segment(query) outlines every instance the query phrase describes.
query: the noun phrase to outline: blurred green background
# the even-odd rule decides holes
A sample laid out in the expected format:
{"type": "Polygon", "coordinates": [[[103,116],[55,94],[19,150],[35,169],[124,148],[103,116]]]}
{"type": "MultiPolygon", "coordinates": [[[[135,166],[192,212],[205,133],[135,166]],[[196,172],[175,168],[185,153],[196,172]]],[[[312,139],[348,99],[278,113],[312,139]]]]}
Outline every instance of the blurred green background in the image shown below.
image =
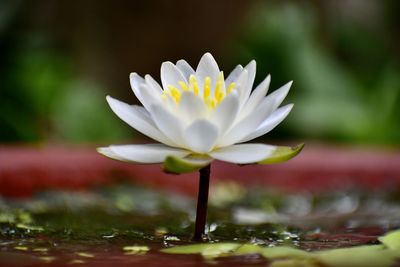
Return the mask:
{"type": "Polygon", "coordinates": [[[139,134],[119,120],[110,110],[104,98],[108,94],[132,104],[137,101],[130,89],[128,77],[130,72],[149,73],[159,81],[159,68],[162,61],[185,58],[194,66],[204,52],[211,51],[226,74],[237,64],[244,64],[256,58],[258,71],[256,79],[259,83],[269,72],[272,76],[271,92],[291,79],[295,81],[287,101],[295,103],[295,108],[287,119],[264,139],[295,139],[368,144],[400,145],[400,2],[375,0],[267,1],[195,1],[191,0],[163,1],[93,1],[42,0],[32,1],[2,0],[0,7],[0,143],[45,142],[55,143],[108,142],[120,143],[137,138],[139,134]]]}

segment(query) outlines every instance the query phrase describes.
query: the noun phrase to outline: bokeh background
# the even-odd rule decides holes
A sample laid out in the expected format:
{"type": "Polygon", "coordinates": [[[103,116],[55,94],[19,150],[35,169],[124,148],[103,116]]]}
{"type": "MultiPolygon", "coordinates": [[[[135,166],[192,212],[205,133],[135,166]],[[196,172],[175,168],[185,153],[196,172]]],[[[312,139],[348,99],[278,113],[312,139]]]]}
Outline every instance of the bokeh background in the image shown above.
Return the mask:
{"type": "Polygon", "coordinates": [[[148,1],[97,1],[39,0],[35,1],[1,0],[0,5],[0,143],[120,143],[140,138],[139,134],[119,120],[110,110],[104,98],[108,94],[130,103],[137,101],[130,89],[128,75],[134,71],[143,75],[149,73],[158,80],[161,61],[174,61],[183,58],[195,66],[203,53],[211,51],[226,74],[237,64],[245,64],[253,58],[257,61],[257,84],[270,72],[272,76],[271,92],[291,79],[295,81],[287,101],[295,103],[295,108],[287,119],[264,139],[308,139],[332,142],[399,146],[400,140],[400,1],[384,0],[246,1],[221,0],[217,1],[172,0],[148,1]]]}

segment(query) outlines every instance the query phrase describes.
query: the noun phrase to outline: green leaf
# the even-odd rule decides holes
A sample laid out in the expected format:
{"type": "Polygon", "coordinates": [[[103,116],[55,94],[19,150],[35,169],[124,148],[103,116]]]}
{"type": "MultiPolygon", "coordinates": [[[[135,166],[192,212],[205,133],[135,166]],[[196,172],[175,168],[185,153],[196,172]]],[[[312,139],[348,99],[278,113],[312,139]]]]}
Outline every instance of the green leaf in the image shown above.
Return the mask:
{"type": "Polygon", "coordinates": [[[177,246],[170,248],[162,249],[161,252],[173,254],[200,254],[206,258],[215,258],[221,256],[225,254],[230,254],[234,252],[237,248],[241,246],[241,244],[233,243],[215,243],[213,244],[197,244],[191,245],[177,246]]]}
{"type": "MultiPolygon", "coordinates": [[[[399,257],[398,252],[392,249],[388,249],[385,245],[369,245],[346,248],[332,249],[314,252],[309,252],[295,248],[286,246],[276,247],[264,247],[252,244],[224,243],[217,243],[209,244],[198,244],[178,246],[161,250],[161,252],[173,254],[200,254],[206,259],[214,259],[220,257],[226,257],[255,254],[259,254],[269,260],[272,266],[279,267],[283,266],[287,267],[296,266],[316,266],[345,267],[349,266],[356,267],[388,267],[393,265],[399,257]]],[[[397,232],[393,232],[385,236],[384,242],[392,238],[397,239],[397,232]]]]}
{"type": "Polygon", "coordinates": [[[260,246],[253,244],[243,244],[233,253],[236,255],[241,255],[258,254],[262,254],[263,248],[260,246]]]}
{"type": "Polygon", "coordinates": [[[165,172],[175,174],[188,173],[192,172],[197,171],[211,163],[211,159],[209,158],[197,157],[199,158],[191,157],[181,158],[173,156],[169,156],[165,159],[164,163],[163,168],[165,172]]]}
{"type": "Polygon", "coordinates": [[[383,236],[379,237],[378,240],[382,243],[388,248],[392,250],[397,250],[395,251],[400,252],[400,230],[395,231],[389,232],[383,236]]]}
{"type": "Polygon", "coordinates": [[[285,246],[281,246],[279,247],[269,247],[263,248],[260,254],[264,256],[265,258],[272,259],[287,258],[294,259],[299,258],[303,259],[312,257],[311,254],[303,250],[285,246]]]}
{"type": "Polygon", "coordinates": [[[294,147],[282,146],[278,146],[276,150],[267,158],[257,163],[260,164],[271,164],[284,162],[289,160],[294,157],[300,153],[304,146],[304,142],[294,147]]]}
{"type": "Polygon", "coordinates": [[[387,249],[382,245],[370,245],[368,246],[361,246],[346,248],[334,249],[313,253],[321,262],[329,266],[336,267],[345,267],[349,266],[356,267],[374,267],[378,266],[381,267],[392,266],[395,262],[396,258],[396,254],[394,251],[387,249]]]}

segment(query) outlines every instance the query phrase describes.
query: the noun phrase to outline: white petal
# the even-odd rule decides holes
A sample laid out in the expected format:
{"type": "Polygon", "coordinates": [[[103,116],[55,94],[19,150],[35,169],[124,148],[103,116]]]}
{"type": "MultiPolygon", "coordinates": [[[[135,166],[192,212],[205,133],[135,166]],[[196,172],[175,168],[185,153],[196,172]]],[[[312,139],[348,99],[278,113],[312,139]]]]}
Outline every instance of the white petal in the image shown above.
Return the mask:
{"type": "Polygon", "coordinates": [[[273,111],[273,106],[267,98],[264,98],[260,105],[252,112],[241,120],[233,125],[217,145],[221,147],[231,145],[235,143],[244,138],[252,132],[258,128],[262,121],[266,119],[273,111]]]}
{"type": "Polygon", "coordinates": [[[157,94],[162,94],[163,89],[162,88],[159,83],[152,78],[151,75],[147,75],[149,74],[145,75],[145,81],[148,86],[148,87],[152,89],[153,93],[157,94]]]}
{"type": "Polygon", "coordinates": [[[243,67],[241,65],[237,65],[234,69],[227,77],[225,80],[226,85],[228,86],[230,83],[235,82],[243,70],[243,67]]]}
{"type": "Polygon", "coordinates": [[[236,81],[236,86],[234,90],[238,90],[239,91],[239,95],[240,105],[241,106],[244,104],[247,99],[247,94],[246,90],[248,78],[248,71],[245,69],[244,69],[239,76],[236,81]]]}
{"type": "Polygon", "coordinates": [[[217,63],[213,57],[210,53],[205,53],[200,60],[196,70],[196,75],[198,79],[198,83],[200,88],[203,88],[204,79],[207,77],[211,77],[211,88],[215,88],[217,79],[219,72],[220,71],[217,63]]]}
{"type": "Polygon", "coordinates": [[[192,92],[183,92],[181,96],[180,102],[178,108],[178,112],[184,116],[188,122],[192,122],[192,121],[201,117],[206,113],[206,107],[201,99],[192,92]]]}
{"type": "Polygon", "coordinates": [[[122,161],[126,161],[128,160],[114,153],[110,148],[111,147],[99,147],[98,149],[97,147],[97,152],[106,156],[110,158],[122,161]]]}
{"type": "Polygon", "coordinates": [[[255,77],[256,71],[256,63],[253,59],[244,69],[248,72],[248,76],[246,80],[246,85],[243,85],[243,104],[247,101],[250,95],[253,85],[255,77]]]}
{"type": "Polygon", "coordinates": [[[130,76],[131,86],[134,93],[138,100],[147,108],[153,103],[157,103],[161,101],[160,100],[161,93],[158,92],[156,88],[154,88],[152,83],[149,79],[149,76],[146,80],[141,77],[137,74],[135,73],[131,73],[130,76]],[[146,81],[149,80],[151,84],[150,84],[146,81]]]}
{"type": "Polygon", "coordinates": [[[207,154],[216,159],[233,163],[239,164],[243,164],[254,163],[262,160],[266,158],[272,154],[276,147],[270,145],[260,144],[237,144],[239,145],[234,145],[214,150],[207,154]]]}
{"type": "Polygon", "coordinates": [[[269,74],[254,90],[245,104],[240,113],[240,118],[242,118],[246,116],[255,109],[266,95],[270,84],[271,78],[269,74]]]}
{"type": "Polygon", "coordinates": [[[189,63],[188,63],[184,60],[179,60],[176,65],[177,67],[182,73],[187,80],[189,80],[190,75],[194,75],[195,73],[194,69],[191,67],[189,63]]]}
{"type": "Polygon", "coordinates": [[[213,123],[219,127],[220,131],[220,135],[224,134],[226,131],[232,124],[236,118],[239,108],[239,98],[238,93],[237,91],[233,91],[225,97],[222,101],[214,110],[210,117],[210,119],[213,123]]]}
{"type": "Polygon", "coordinates": [[[135,95],[140,102],[142,102],[142,98],[140,92],[140,85],[144,84],[145,82],[145,80],[140,76],[136,73],[131,73],[130,76],[130,81],[131,87],[135,95]]]}
{"type": "Polygon", "coordinates": [[[164,89],[168,88],[169,84],[177,88],[180,88],[179,83],[179,81],[187,82],[187,80],[183,75],[181,72],[173,63],[169,62],[164,62],[161,66],[161,78],[162,84],[164,89]]]}
{"type": "Polygon", "coordinates": [[[245,142],[261,136],[267,133],[273,129],[285,119],[290,112],[293,107],[293,104],[289,104],[279,108],[272,113],[255,131],[251,133],[247,136],[239,141],[237,142],[245,142]]]}
{"type": "Polygon", "coordinates": [[[192,123],[184,132],[183,136],[185,141],[188,148],[193,151],[199,153],[206,153],[210,151],[213,147],[218,137],[219,132],[217,127],[208,121],[204,119],[200,119],[192,123]]]}
{"type": "Polygon", "coordinates": [[[180,144],[182,143],[182,135],[183,127],[181,119],[173,114],[169,111],[162,105],[158,105],[154,104],[156,105],[151,105],[149,110],[152,118],[160,131],[171,140],[182,147],[180,144]]]}
{"type": "Polygon", "coordinates": [[[273,110],[275,110],[283,101],[287,95],[293,82],[292,80],[284,85],[267,96],[267,98],[270,98],[270,100],[273,106],[273,110]]]}
{"type": "Polygon", "coordinates": [[[141,84],[139,87],[139,92],[141,97],[140,101],[147,110],[149,110],[150,106],[154,104],[161,104],[161,96],[159,93],[155,93],[153,89],[146,84],[141,84]]]}
{"type": "Polygon", "coordinates": [[[110,146],[106,148],[99,148],[98,151],[103,154],[110,157],[115,159],[133,162],[144,163],[159,163],[164,161],[167,156],[171,156],[184,157],[190,154],[189,151],[176,148],[169,147],[161,144],[140,144],[138,145],[126,145],[110,146]]]}
{"type": "Polygon", "coordinates": [[[143,134],[155,140],[168,145],[173,146],[177,145],[164,135],[157,127],[151,118],[149,113],[142,107],[138,106],[132,106],[108,96],[107,95],[107,100],[111,108],[116,115],[125,122],[132,127],[143,134]]]}

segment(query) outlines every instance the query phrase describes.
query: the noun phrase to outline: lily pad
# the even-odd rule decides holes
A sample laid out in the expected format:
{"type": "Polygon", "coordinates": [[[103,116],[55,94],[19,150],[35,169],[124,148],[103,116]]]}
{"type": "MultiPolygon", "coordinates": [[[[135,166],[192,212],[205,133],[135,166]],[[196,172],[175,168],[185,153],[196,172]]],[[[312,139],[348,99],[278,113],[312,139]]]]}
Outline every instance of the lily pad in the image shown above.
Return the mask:
{"type": "Polygon", "coordinates": [[[257,245],[253,244],[245,244],[238,247],[238,249],[233,253],[236,255],[241,255],[258,254],[262,254],[263,248],[257,245]]]}
{"type": "Polygon", "coordinates": [[[284,146],[278,146],[277,148],[273,153],[273,154],[266,159],[259,162],[257,163],[260,164],[272,164],[284,162],[289,160],[294,157],[300,153],[304,146],[304,142],[294,147],[284,146]]]}
{"type": "Polygon", "coordinates": [[[381,267],[392,266],[395,262],[398,255],[393,250],[386,249],[384,245],[370,245],[368,246],[360,246],[348,248],[344,248],[328,250],[314,253],[321,262],[329,266],[336,267],[346,267],[350,266],[355,267],[374,267],[378,266],[381,267]]]}
{"type": "Polygon", "coordinates": [[[196,244],[192,245],[178,246],[161,250],[161,252],[173,254],[200,254],[207,258],[219,257],[225,254],[231,254],[238,248],[243,245],[235,243],[215,243],[213,244],[196,244]]]}
{"type": "Polygon", "coordinates": [[[388,233],[383,236],[378,238],[378,240],[382,243],[388,248],[392,250],[395,250],[400,253],[400,230],[396,230],[398,231],[393,231],[388,233]]]}

